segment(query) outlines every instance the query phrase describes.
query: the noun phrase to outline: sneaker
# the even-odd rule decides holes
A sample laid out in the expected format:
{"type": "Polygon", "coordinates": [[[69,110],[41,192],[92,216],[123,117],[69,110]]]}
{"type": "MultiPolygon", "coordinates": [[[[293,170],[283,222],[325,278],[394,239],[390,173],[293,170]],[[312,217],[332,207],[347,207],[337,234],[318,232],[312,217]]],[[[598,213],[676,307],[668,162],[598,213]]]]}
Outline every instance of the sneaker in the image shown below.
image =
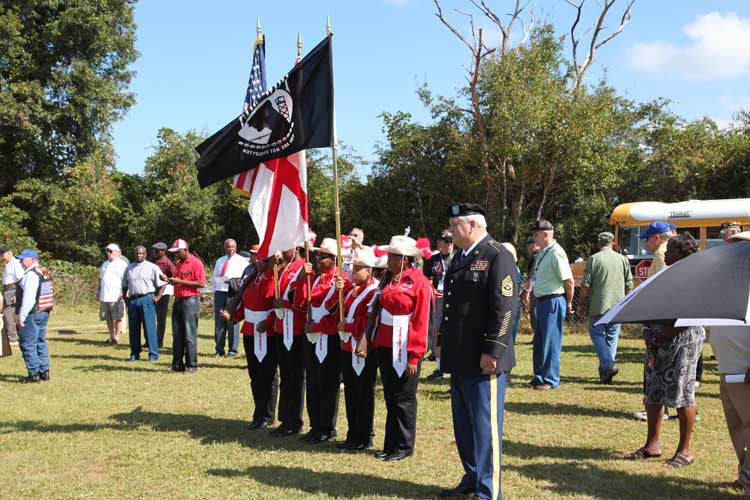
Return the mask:
{"type": "Polygon", "coordinates": [[[128,362],[134,362],[139,360],[139,356],[135,355],[130,355],[128,362]]]}
{"type": "Polygon", "coordinates": [[[238,353],[234,352],[228,352],[225,357],[228,358],[234,358],[238,356],[238,353]]]}
{"type": "Polygon", "coordinates": [[[50,379],[50,377],[49,370],[44,371],[39,373],[39,378],[43,381],[49,381],[50,379]]]}

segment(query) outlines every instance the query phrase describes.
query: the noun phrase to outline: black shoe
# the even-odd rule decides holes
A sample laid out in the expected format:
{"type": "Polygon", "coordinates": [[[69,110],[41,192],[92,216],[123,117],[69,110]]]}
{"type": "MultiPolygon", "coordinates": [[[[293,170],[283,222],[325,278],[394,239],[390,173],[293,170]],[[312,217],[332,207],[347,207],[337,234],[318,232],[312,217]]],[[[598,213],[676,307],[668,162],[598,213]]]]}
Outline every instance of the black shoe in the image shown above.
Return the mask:
{"type": "Polygon", "coordinates": [[[323,433],[316,436],[316,438],[310,441],[313,444],[318,444],[333,440],[336,436],[336,431],[329,433],[323,433]]]}
{"type": "Polygon", "coordinates": [[[442,497],[454,497],[472,494],[475,493],[476,489],[474,485],[464,485],[460,484],[453,488],[449,489],[445,489],[441,490],[440,495],[442,497]]]}
{"type": "Polygon", "coordinates": [[[427,358],[427,360],[431,362],[435,362],[436,361],[436,357],[434,353],[431,353],[427,358]]]}
{"type": "Polygon", "coordinates": [[[392,462],[399,461],[412,456],[413,452],[400,451],[396,451],[386,456],[383,460],[386,462],[392,462]]]}
{"type": "Polygon", "coordinates": [[[274,435],[277,437],[285,437],[297,434],[300,432],[300,428],[298,428],[284,427],[282,431],[278,431],[280,432],[274,435]]]}
{"type": "Polygon", "coordinates": [[[215,358],[220,358],[224,357],[224,354],[216,352],[210,357],[215,358]]]}
{"type": "Polygon", "coordinates": [[[357,444],[350,441],[343,441],[345,442],[338,443],[336,446],[337,449],[344,450],[349,450],[354,449],[357,445],[357,444]]]}
{"type": "Polygon", "coordinates": [[[40,383],[41,381],[40,375],[37,373],[33,374],[31,374],[28,376],[20,379],[21,384],[22,383],[40,383]]]}
{"type": "Polygon", "coordinates": [[[282,424],[281,425],[271,431],[270,434],[272,436],[279,436],[284,434],[285,432],[285,426],[286,425],[282,424]]]}
{"type": "Polygon", "coordinates": [[[604,384],[611,384],[611,383],[613,379],[619,372],[619,368],[615,365],[612,366],[612,367],[608,369],[608,372],[604,381],[604,384]]]}
{"type": "Polygon", "coordinates": [[[299,440],[305,442],[311,442],[315,440],[317,440],[317,433],[312,430],[311,430],[306,433],[306,434],[302,436],[299,440]]]}
{"type": "Polygon", "coordinates": [[[378,459],[383,459],[385,458],[393,452],[389,451],[383,450],[374,454],[374,457],[378,459]]]}
{"type": "Polygon", "coordinates": [[[425,380],[431,380],[443,378],[444,375],[442,371],[438,370],[436,370],[425,378],[427,379],[425,380]]]}
{"type": "Polygon", "coordinates": [[[263,421],[254,421],[249,424],[248,429],[251,430],[255,430],[268,428],[269,424],[267,422],[263,421]]]}
{"type": "Polygon", "coordinates": [[[169,370],[170,373],[182,373],[185,371],[185,367],[176,366],[172,366],[169,370]]]}
{"type": "Polygon", "coordinates": [[[40,371],[39,376],[40,380],[45,381],[49,381],[50,379],[50,377],[49,370],[41,372],[40,371]]]}

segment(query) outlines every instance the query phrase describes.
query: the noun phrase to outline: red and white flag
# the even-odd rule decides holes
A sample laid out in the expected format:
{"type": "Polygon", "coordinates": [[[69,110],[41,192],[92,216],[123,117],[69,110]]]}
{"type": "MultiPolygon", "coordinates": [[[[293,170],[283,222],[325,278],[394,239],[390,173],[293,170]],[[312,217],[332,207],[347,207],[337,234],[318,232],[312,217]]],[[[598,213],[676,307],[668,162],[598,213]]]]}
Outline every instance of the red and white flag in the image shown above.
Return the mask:
{"type": "Polygon", "coordinates": [[[304,244],[309,231],[307,188],[307,165],[305,151],[301,151],[287,157],[271,160],[261,164],[248,173],[250,198],[248,211],[260,239],[260,247],[258,251],[258,259],[264,259],[278,251],[288,250],[304,244]]]}

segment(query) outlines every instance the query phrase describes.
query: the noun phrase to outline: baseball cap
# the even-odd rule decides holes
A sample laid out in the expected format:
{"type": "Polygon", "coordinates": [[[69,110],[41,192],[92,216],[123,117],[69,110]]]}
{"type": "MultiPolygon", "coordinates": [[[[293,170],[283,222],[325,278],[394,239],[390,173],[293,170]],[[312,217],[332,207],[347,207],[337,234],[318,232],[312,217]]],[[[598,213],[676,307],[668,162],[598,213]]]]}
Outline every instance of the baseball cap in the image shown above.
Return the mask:
{"type": "Polygon", "coordinates": [[[105,250],[121,251],[121,250],[118,244],[114,243],[109,243],[105,248],[105,250]]]}
{"type": "Polygon", "coordinates": [[[531,232],[546,231],[553,231],[554,227],[552,223],[547,220],[543,219],[536,220],[531,228],[531,232]]]}
{"type": "Polygon", "coordinates": [[[737,228],[741,229],[741,224],[737,222],[723,222],[721,225],[721,229],[724,230],[726,229],[737,228]]]}
{"type": "Polygon", "coordinates": [[[260,246],[258,244],[254,244],[249,247],[249,252],[255,254],[257,254],[259,250],[260,246]]]}
{"type": "Polygon", "coordinates": [[[645,231],[641,232],[639,236],[640,239],[646,239],[651,236],[659,234],[663,234],[675,230],[675,225],[671,223],[663,221],[654,221],[647,227],[645,231]]]}
{"type": "Polygon", "coordinates": [[[613,242],[615,238],[613,233],[609,232],[602,232],[598,234],[598,242],[601,244],[608,244],[613,242]]]}
{"type": "Polygon", "coordinates": [[[15,257],[18,259],[31,258],[38,259],[39,256],[38,256],[37,252],[32,249],[24,249],[20,254],[15,257]]]}
{"type": "Polygon", "coordinates": [[[188,250],[188,242],[182,239],[178,239],[174,241],[172,245],[169,249],[170,252],[175,252],[181,249],[188,250]]]}

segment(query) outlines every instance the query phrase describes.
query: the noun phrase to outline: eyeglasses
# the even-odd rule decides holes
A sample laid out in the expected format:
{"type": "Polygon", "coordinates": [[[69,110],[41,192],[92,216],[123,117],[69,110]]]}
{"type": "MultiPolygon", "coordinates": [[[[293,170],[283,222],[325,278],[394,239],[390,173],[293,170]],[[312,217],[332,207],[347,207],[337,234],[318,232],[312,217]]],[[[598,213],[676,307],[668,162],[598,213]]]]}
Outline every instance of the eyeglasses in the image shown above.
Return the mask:
{"type": "Polygon", "coordinates": [[[106,249],[105,252],[107,253],[111,253],[114,251],[110,249],[106,249]]]}

